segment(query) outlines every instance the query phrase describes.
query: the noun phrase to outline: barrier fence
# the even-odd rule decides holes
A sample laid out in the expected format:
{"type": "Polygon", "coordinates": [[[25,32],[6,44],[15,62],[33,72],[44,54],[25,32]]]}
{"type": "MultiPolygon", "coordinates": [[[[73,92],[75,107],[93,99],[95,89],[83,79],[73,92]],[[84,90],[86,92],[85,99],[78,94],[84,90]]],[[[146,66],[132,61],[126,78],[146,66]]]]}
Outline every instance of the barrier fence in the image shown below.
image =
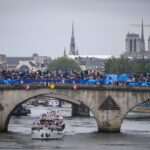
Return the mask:
{"type": "Polygon", "coordinates": [[[0,80],[0,84],[4,84],[8,85],[11,84],[11,85],[16,84],[30,84],[34,83],[35,84],[42,83],[46,84],[47,83],[56,83],[73,84],[90,84],[107,85],[115,85],[117,83],[118,86],[119,82],[129,86],[150,86],[150,82],[132,82],[124,79],[120,81],[120,78],[119,80],[115,80],[115,79],[113,80],[110,76],[108,77],[104,80],[97,80],[91,79],[93,80],[88,79],[90,80],[84,79],[86,80],[82,79],[22,79],[24,80],[20,79],[8,79],[6,80],[2,79],[0,80]]]}

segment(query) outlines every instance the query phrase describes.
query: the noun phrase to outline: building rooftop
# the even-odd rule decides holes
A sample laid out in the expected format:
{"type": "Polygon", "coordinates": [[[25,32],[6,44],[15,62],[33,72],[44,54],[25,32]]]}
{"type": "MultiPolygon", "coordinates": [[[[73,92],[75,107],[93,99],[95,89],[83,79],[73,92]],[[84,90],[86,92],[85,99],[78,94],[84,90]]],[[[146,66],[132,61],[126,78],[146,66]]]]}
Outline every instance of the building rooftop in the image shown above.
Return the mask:
{"type": "Polygon", "coordinates": [[[34,58],[30,57],[7,57],[6,60],[7,60],[7,64],[12,65],[18,65],[20,60],[32,60],[34,58]]]}
{"type": "Polygon", "coordinates": [[[84,58],[88,58],[86,57],[91,58],[95,58],[104,59],[108,59],[112,57],[111,55],[68,55],[67,57],[74,59],[78,57],[84,58]]]}

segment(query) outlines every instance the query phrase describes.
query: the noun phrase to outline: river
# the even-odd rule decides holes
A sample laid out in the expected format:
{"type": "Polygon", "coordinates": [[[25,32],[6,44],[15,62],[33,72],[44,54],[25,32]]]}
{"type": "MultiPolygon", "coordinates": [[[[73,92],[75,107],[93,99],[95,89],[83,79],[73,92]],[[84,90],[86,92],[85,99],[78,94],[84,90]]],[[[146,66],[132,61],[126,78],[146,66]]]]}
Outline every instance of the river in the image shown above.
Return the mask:
{"type": "Polygon", "coordinates": [[[38,117],[41,113],[50,111],[50,109],[57,109],[55,108],[51,108],[39,106],[37,107],[31,105],[31,115],[27,116],[18,117],[12,116],[9,123],[8,129],[9,133],[0,133],[0,150],[13,150],[25,149],[27,150],[36,149],[36,150],[40,149],[45,150],[111,150],[150,150],[150,113],[140,113],[130,112],[124,120],[121,129],[121,133],[97,133],[97,125],[94,117],[74,117],[76,118],[71,117],[71,108],[57,108],[64,118],[65,124],[66,122],[65,137],[60,140],[38,140],[32,139],[30,134],[32,122],[34,117],[38,117]]]}

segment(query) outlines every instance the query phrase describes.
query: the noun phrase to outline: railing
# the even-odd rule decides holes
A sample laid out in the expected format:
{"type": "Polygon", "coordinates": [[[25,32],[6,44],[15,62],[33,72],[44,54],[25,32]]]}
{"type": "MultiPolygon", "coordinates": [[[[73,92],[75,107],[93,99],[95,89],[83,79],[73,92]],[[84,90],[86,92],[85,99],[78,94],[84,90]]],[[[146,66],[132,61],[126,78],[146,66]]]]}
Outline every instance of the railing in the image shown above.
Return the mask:
{"type": "Polygon", "coordinates": [[[6,79],[8,80],[1,79],[0,82],[0,84],[10,85],[23,84],[30,84],[34,83],[34,84],[38,83],[36,84],[43,83],[45,84],[50,83],[55,83],[53,84],[57,83],[72,84],[89,84],[106,85],[120,85],[137,86],[150,86],[150,82],[117,82],[117,84],[112,80],[107,79],[103,80],[97,80],[95,79],[92,80],[88,79],[90,80],[85,79],[87,80],[81,79],[6,79]]]}

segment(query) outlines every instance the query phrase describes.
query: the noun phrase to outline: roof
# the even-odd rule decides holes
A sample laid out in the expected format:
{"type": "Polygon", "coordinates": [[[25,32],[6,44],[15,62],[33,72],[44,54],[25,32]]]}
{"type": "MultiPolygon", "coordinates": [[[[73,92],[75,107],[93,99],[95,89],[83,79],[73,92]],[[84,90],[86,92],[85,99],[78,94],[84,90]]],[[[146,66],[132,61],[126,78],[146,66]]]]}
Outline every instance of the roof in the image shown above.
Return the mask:
{"type": "Polygon", "coordinates": [[[7,57],[6,60],[7,60],[7,64],[10,65],[18,65],[20,60],[33,60],[33,58],[31,57],[7,57]]]}
{"type": "Polygon", "coordinates": [[[139,34],[133,33],[129,33],[128,32],[127,37],[135,37],[139,38],[139,34]]]}
{"type": "Polygon", "coordinates": [[[32,62],[30,61],[29,63],[32,67],[36,67],[36,65],[32,62]]]}
{"type": "Polygon", "coordinates": [[[112,57],[111,55],[68,55],[67,57],[74,59],[78,57],[84,58],[88,57],[89,58],[95,58],[104,59],[108,59],[112,57]]]}

